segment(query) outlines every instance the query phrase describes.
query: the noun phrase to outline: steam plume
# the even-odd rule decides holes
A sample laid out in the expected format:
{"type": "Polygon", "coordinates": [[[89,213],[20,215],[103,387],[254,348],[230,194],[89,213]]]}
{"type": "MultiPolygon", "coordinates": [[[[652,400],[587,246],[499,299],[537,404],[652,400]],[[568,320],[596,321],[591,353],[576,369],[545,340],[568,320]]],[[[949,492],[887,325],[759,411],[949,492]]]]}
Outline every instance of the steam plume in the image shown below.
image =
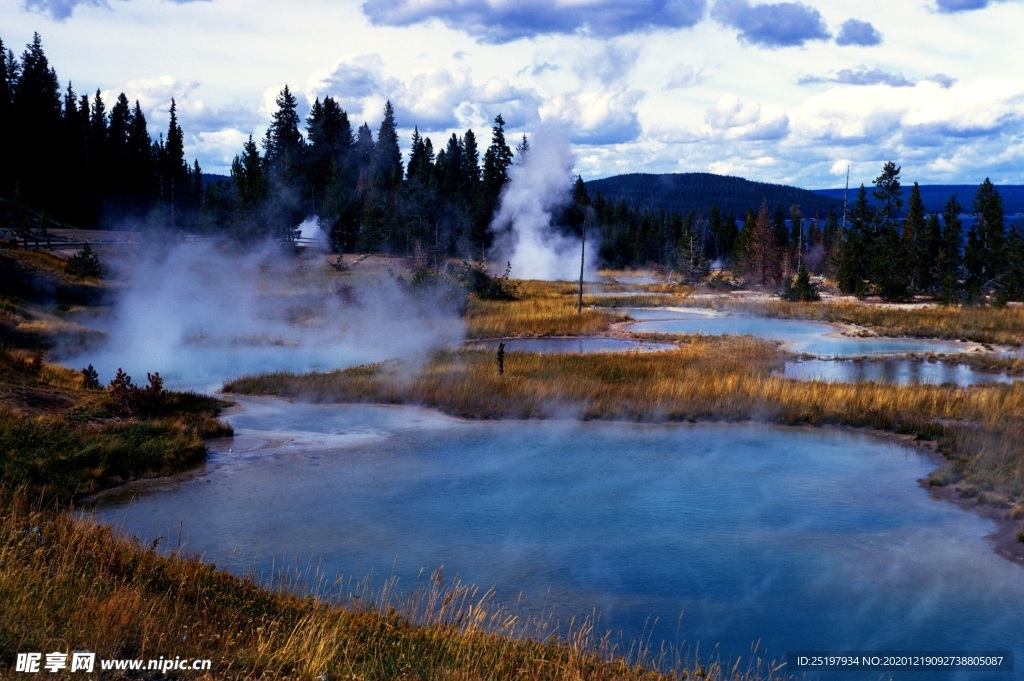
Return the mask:
{"type": "Polygon", "coordinates": [[[454,313],[432,307],[428,296],[414,296],[386,275],[353,275],[344,279],[323,272],[320,258],[297,260],[272,244],[248,254],[239,254],[237,249],[206,242],[176,245],[160,257],[151,257],[136,266],[113,307],[113,314],[99,323],[108,334],[105,345],[66,360],[72,364],[93,364],[106,382],[120,366],[136,379],[158,370],[174,388],[208,389],[240,374],[292,371],[327,370],[393,358],[424,359],[433,350],[460,341],[463,335],[462,321],[454,313]]]}
{"type": "MultiPolygon", "coordinates": [[[[541,130],[536,136],[528,152],[508,170],[509,180],[502,192],[498,211],[489,228],[497,236],[489,258],[500,263],[511,262],[511,276],[526,279],[555,280],[574,280],[580,276],[580,238],[560,233],[552,223],[555,215],[571,201],[573,159],[566,134],[560,130],[541,130]]],[[[587,272],[594,270],[592,254],[597,250],[587,243],[587,272]]]]}

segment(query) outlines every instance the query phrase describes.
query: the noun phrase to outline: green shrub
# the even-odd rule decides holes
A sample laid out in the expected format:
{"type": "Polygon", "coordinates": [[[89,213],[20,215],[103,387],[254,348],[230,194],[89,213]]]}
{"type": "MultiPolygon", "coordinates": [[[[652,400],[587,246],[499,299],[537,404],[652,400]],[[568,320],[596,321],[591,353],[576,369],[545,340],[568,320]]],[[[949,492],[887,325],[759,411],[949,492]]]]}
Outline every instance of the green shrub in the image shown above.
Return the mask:
{"type": "Polygon", "coordinates": [[[69,259],[65,267],[65,273],[72,276],[81,277],[99,277],[103,274],[103,269],[98,256],[87,242],[84,247],[69,259]]]}

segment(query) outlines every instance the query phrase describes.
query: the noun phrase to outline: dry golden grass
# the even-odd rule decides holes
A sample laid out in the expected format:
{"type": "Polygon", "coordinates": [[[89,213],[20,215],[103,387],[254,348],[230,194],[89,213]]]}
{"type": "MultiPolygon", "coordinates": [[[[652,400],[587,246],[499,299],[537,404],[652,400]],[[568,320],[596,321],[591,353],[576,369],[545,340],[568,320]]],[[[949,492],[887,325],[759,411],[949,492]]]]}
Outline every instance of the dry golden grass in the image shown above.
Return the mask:
{"type": "Polygon", "coordinates": [[[519,283],[520,299],[513,301],[488,301],[472,298],[466,315],[467,337],[472,339],[517,336],[566,336],[592,334],[607,330],[613,322],[623,320],[623,316],[605,311],[586,308],[578,315],[576,301],[572,296],[573,284],[565,282],[524,281],[519,283]]]}
{"type": "Polygon", "coordinates": [[[25,492],[0,487],[0,665],[9,669],[18,651],[66,652],[89,649],[100,659],[175,657],[212,660],[212,671],[186,678],[233,679],[272,678],[305,679],[644,679],[689,678],[749,680],[779,678],[778,671],[755,657],[744,669],[697,663],[640,649],[620,654],[607,638],[597,637],[590,623],[581,621],[554,640],[547,621],[529,621],[498,605],[492,595],[433,574],[427,587],[407,597],[386,587],[372,594],[361,587],[350,597],[337,600],[290,594],[283,587],[263,588],[175,551],[170,557],[69,512],[43,511],[27,502],[25,492]],[[652,672],[651,663],[678,664],[675,674],[652,672]]]}

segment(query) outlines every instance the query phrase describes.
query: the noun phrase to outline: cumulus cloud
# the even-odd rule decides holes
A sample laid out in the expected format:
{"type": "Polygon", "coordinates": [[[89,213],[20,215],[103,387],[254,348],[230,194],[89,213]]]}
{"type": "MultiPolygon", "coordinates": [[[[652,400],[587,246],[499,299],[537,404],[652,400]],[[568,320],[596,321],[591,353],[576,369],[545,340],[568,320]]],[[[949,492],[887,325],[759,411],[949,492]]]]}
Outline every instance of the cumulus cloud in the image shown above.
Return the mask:
{"type": "Polygon", "coordinates": [[[678,63],[670,72],[665,87],[671,89],[683,89],[697,86],[705,82],[706,77],[702,68],[697,68],[691,65],[684,63],[678,63]]]}
{"type": "Polygon", "coordinates": [[[823,17],[817,9],[799,2],[789,2],[753,5],[747,0],[717,0],[710,15],[717,21],[738,30],[740,40],[745,43],[771,48],[793,46],[801,46],[810,40],[826,40],[831,37],[826,27],[823,17]]]}
{"type": "Polygon", "coordinates": [[[380,25],[403,26],[436,20],[454,29],[462,31],[485,42],[502,43],[543,34],[569,34],[581,32],[603,37],[607,37],[660,28],[673,29],[693,26],[704,17],[706,0],[591,0],[587,2],[576,0],[524,0],[514,3],[497,0],[374,0],[363,3],[363,11],[373,23],[380,25]]]}
{"type": "Polygon", "coordinates": [[[777,107],[763,107],[757,102],[744,102],[734,95],[724,95],[714,106],[707,109],[705,119],[713,136],[728,139],[757,140],[778,140],[787,136],[789,129],[789,119],[785,112],[777,107]]]}
{"type": "Polygon", "coordinates": [[[632,141],[638,138],[642,131],[636,108],[644,96],[644,92],[623,87],[602,87],[577,93],[559,95],[547,101],[540,109],[541,120],[548,124],[562,124],[570,132],[572,142],[579,144],[619,144],[632,141]]]}
{"type": "Polygon", "coordinates": [[[885,140],[896,140],[922,146],[931,146],[960,139],[996,137],[1006,134],[1018,134],[1024,118],[1024,81],[983,79],[970,83],[958,84],[945,88],[931,81],[921,82],[911,87],[895,88],[879,85],[860,87],[838,86],[810,98],[793,115],[793,127],[801,136],[814,141],[841,141],[847,143],[863,143],[886,144],[885,140]]]}
{"type": "Polygon", "coordinates": [[[892,73],[876,68],[869,68],[862,65],[852,69],[843,69],[826,76],[806,76],[799,79],[798,84],[802,85],[826,83],[835,83],[860,86],[881,85],[886,85],[890,87],[912,87],[923,81],[929,81],[946,88],[950,87],[956,80],[944,74],[938,74],[917,80],[909,79],[901,73],[892,73]]]}
{"type": "Polygon", "coordinates": [[[935,5],[938,11],[944,13],[953,13],[973,10],[982,9],[990,5],[990,0],[936,0],[935,5]]]}
{"type": "Polygon", "coordinates": [[[528,75],[536,77],[542,75],[547,72],[557,73],[561,70],[560,66],[545,61],[539,64],[535,64],[531,66],[520,69],[517,73],[517,75],[528,75]]]}
{"type": "Polygon", "coordinates": [[[310,78],[307,88],[310,97],[333,96],[357,126],[361,120],[371,121],[379,119],[385,101],[391,100],[399,127],[419,126],[421,132],[433,130],[450,130],[465,126],[490,122],[497,113],[502,113],[511,128],[537,122],[540,97],[532,90],[515,87],[507,81],[493,78],[478,86],[474,84],[468,70],[451,71],[441,67],[432,67],[415,72],[403,82],[385,74],[383,59],[377,54],[350,57],[342,60],[333,67],[310,78]]]}
{"type": "MultiPolygon", "coordinates": [[[[109,9],[111,5],[105,0],[23,0],[24,9],[48,15],[56,21],[64,21],[70,18],[77,6],[88,6],[105,8],[109,9]]],[[[189,2],[206,1],[210,0],[170,0],[177,4],[184,4],[189,2]]]]}
{"type": "Polygon", "coordinates": [[[879,45],[882,41],[882,35],[871,23],[861,21],[854,19],[849,19],[841,26],[839,34],[836,37],[836,44],[843,46],[851,45],[866,46],[879,45]]]}
{"type": "Polygon", "coordinates": [[[834,161],[829,170],[829,174],[838,177],[845,177],[849,171],[852,163],[849,159],[839,159],[834,161]]]}
{"type": "Polygon", "coordinates": [[[104,0],[24,0],[24,7],[28,10],[48,15],[59,22],[70,18],[76,7],[80,5],[109,8],[109,4],[104,0]]]}
{"type": "Polygon", "coordinates": [[[109,109],[122,91],[133,106],[137,100],[145,115],[150,135],[154,138],[167,130],[171,100],[175,100],[178,122],[185,134],[185,153],[187,158],[200,157],[206,171],[225,172],[235,154],[239,152],[249,133],[265,123],[266,114],[254,108],[240,105],[209,106],[198,94],[200,82],[180,80],[168,75],[135,79],[123,83],[118,87],[100,92],[109,109]]]}
{"type": "Polygon", "coordinates": [[[239,154],[248,137],[248,133],[235,128],[224,128],[226,129],[200,131],[193,135],[189,135],[189,149],[193,154],[218,164],[212,168],[203,167],[204,171],[220,168],[229,168],[234,157],[239,154]]]}

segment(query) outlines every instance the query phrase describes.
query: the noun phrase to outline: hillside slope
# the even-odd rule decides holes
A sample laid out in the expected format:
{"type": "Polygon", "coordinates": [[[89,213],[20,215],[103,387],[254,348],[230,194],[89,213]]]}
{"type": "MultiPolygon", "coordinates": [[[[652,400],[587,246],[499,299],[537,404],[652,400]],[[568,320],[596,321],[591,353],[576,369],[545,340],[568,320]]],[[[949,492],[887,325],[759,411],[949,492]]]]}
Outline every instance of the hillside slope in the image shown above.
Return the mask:
{"type": "Polygon", "coordinates": [[[841,212],[842,200],[795,187],[750,181],[742,178],[708,173],[654,174],[635,173],[588,181],[586,186],[591,196],[600,193],[608,202],[617,203],[623,199],[627,205],[656,210],[664,207],[665,211],[685,214],[692,211],[699,215],[708,215],[713,205],[725,213],[733,210],[739,219],[750,209],[757,210],[764,200],[770,207],[783,206],[787,211],[791,205],[799,205],[804,216],[825,216],[831,206],[841,212]]]}

